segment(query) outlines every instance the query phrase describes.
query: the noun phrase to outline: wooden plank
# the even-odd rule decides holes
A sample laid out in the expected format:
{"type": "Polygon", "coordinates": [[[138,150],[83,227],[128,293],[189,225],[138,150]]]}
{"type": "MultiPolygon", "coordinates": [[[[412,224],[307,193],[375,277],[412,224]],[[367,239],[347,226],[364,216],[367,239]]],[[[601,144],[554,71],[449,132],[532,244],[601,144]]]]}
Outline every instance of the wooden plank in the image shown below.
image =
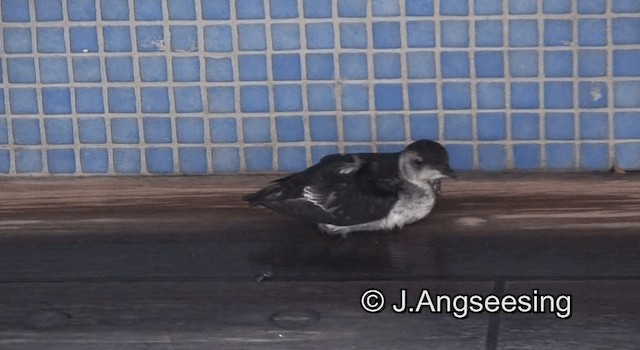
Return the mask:
{"type": "Polygon", "coordinates": [[[487,321],[487,314],[470,315],[466,320],[457,320],[449,314],[416,313],[412,314],[393,314],[388,306],[381,313],[369,314],[361,309],[359,300],[363,290],[376,287],[386,293],[388,301],[397,300],[399,288],[408,288],[412,295],[427,287],[432,294],[489,293],[492,287],[490,282],[440,282],[434,281],[406,282],[323,282],[285,283],[268,281],[260,283],[205,282],[183,283],[120,283],[0,284],[0,348],[9,350],[110,348],[143,349],[151,348],[164,349],[383,349],[395,348],[406,349],[453,347],[467,349],[484,349],[487,321]]]}

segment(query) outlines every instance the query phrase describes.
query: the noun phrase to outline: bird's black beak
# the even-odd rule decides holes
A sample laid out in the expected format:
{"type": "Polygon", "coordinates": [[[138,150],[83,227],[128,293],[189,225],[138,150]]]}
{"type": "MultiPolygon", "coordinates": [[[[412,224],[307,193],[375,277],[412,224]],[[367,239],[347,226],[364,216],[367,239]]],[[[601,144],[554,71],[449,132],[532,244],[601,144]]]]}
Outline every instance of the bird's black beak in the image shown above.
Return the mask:
{"type": "Polygon", "coordinates": [[[451,169],[448,163],[447,162],[441,172],[449,178],[455,179],[457,178],[457,174],[451,169]]]}

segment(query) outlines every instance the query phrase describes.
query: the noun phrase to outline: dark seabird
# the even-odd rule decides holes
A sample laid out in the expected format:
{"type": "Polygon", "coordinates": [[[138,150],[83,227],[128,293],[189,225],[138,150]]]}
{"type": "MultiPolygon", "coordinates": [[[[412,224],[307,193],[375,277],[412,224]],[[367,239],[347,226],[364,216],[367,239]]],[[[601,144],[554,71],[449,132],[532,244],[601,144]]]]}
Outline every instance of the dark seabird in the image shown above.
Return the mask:
{"type": "Polygon", "coordinates": [[[247,195],[243,199],[254,205],[260,205],[277,212],[317,223],[320,229],[329,234],[345,234],[356,231],[372,231],[400,229],[405,225],[413,223],[427,216],[434,206],[440,189],[440,180],[452,176],[452,171],[448,163],[448,154],[444,147],[436,142],[428,140],[419,140],[406,147],[401,153],[377,153],[335,154],[326,156],[317,164],[301,172],[293,174],[277,180],[256,193],[247,195]]]}

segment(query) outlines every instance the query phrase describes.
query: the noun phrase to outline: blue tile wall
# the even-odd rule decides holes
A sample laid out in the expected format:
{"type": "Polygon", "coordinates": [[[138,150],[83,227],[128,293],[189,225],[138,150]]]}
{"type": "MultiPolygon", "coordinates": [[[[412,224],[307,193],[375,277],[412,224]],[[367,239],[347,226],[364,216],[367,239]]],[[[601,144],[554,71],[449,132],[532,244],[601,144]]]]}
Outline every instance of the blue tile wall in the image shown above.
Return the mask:
{"type": "Polygon", "coordinates": [[[320,160],[325,155],[337,152],[396,151],[412,140],[424,138],[440,140],[450,152],[453,167],[459,170],[503,171],[516,170],[605,170],[613,166],[640,170],[640,2],[630,0],[126,0],[3,0],[0,4],[2,26],[0,72],[0,176],[39,175],[112,175],[189,174],[298,171],[320,160]]]}

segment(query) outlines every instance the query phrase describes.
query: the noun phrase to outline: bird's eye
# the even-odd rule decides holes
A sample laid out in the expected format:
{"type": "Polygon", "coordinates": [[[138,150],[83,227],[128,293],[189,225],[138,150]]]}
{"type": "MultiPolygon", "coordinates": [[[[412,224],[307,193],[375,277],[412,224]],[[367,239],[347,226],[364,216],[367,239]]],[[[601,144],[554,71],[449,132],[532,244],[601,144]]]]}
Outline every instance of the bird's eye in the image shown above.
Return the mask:
{"type": "Polygon", "coordinates": [[[420,158],[414,158],[413,163],[416,165],[421,165],[423,164],[423,160],[420,158]]]}

